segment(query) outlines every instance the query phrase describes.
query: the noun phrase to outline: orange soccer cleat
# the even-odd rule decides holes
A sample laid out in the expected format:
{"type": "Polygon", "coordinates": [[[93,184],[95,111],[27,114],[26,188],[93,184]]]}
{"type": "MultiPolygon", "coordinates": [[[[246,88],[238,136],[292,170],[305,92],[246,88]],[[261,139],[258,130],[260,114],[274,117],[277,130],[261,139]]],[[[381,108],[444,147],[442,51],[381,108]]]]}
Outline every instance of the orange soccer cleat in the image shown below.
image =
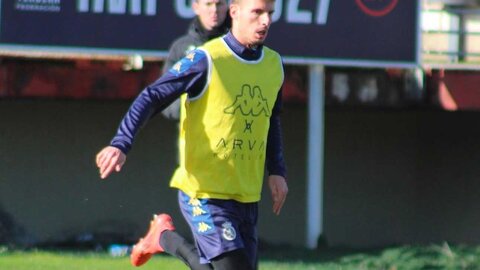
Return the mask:
{"type": "Polygon", "coordinates": [[[175,229],[172,219],[168,214],[160,214],[158,215],[154,215],[153,219],[150,223],[150,227],[147,233],[144,237],[140,239],[136,245],[134,245],[131,254],[131,261],[132,265],[136,266],[140,266],[147,262],[154,254],[161,253],[165,251],[160,245],[160,239],[161,235],[165,230],[169,230],[174,231],[175,229]]]}

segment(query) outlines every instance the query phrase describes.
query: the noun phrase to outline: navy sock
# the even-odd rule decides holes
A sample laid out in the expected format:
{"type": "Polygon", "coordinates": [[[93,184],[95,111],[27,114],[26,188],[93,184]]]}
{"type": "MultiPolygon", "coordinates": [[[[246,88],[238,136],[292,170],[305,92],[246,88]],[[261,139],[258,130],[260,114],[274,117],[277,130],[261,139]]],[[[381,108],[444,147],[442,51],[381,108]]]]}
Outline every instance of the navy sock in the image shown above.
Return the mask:
{"type": "Polygon", "coordinates": [[[181,235],[174,231],[164,231],[160,239],[160,243],[161,247],[165,250],[165,252],[180,259],[188,266],[193,270],[212,270],[212,267],[208,264],[200,264],[200,258],[197,251],[196,247],[185,239],[181,235]]]}

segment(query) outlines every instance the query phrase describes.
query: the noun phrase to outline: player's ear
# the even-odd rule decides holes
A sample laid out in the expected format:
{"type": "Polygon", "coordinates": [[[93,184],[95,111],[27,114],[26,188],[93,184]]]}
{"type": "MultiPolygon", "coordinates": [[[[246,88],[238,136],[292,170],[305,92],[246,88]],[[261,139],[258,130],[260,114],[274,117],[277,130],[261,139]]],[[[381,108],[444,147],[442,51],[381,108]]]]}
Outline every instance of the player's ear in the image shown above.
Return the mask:
{"type": "Polygon", "coordinates": [[[194,12],[198,17],[199,14],[199,5],[198,0],[193,0],[192,3],[192,8],[194,12]]]}
{"type": "Polygon", "coordinates": [[[229,7],[230,18],[235,19],[238,13],[239,8],[238,4],[231,3],[229,7]]]}

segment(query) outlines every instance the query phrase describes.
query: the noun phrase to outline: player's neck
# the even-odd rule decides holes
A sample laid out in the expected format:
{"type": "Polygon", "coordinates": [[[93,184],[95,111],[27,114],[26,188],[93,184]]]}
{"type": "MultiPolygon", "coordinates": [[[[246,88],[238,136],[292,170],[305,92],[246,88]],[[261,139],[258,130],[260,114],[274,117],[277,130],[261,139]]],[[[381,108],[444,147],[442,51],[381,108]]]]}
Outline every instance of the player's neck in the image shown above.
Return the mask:
{"type": "Polygon", "coordinates": [[[246,48],[253,50],[256,50],[258,46],[258,44],[251,44],[244,40],[241,34],[233,29],[232,28],[232,32],[231,30],[233,36],[238,42],[239,43],[246,48]]]}

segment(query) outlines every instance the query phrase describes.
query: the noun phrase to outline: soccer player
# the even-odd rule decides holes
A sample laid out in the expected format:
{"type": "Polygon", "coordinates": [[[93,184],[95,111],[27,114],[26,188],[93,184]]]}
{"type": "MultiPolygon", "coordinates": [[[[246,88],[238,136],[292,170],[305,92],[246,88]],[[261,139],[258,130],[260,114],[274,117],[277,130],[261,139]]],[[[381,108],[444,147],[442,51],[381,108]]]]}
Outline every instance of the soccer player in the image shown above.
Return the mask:
{"type": "MultiPolygon", "coordinates": [[[[192,7],[196,15],[190,25],[186,34],[178,38],[171,44],[167,58],[163,67],[163,73],[166,73],[177,61],[186,56],[187,53],[203,44],[207,41],[225,34],[228,30],[230,26],[230,18],[227,18],[227,14],[228,8],[226,0],[194,0],[192,3],[192,7]]],[[[161,112],[167,119],[179,119],[180,103],[180,99],[177,99],[170,105],[161,112]]]]}
{"type": "Polygon", "coordinates": [[[121,123],[111,143],[97,154],[96,160],[102,180],[113,172],[121,170],[138,130],[157,112],[184,93],[189,97],[182,106],[182,117],[180,121],[180,163],[169,185],[179,190],[178,197],[180,208],[193,233],[196,246],[192,245],[176,232],[171,217],[166,214],[155,216],[146,235],[134,246],[131,256],[132,263],[137,266],[142,265],[155,253],[166,252],[180,258],[192,269],[238,269],[245,270],[257,268],[257,216],[265,164],[269,175],[267,180],[273,199],[273,212],[278,215],[283,207],[288,192],[283,154],[279,113],[281,105],[281,89],[283,82],[283,71],[281,59],[278,53],[263,45],[272,21],[271,16],[274,10],[275,0],[231,0],[229,13],[232,19],[232,30],[221,38],[213,39],[178,62],[162,77],[142,91],[133,103],[121,123]]]}

